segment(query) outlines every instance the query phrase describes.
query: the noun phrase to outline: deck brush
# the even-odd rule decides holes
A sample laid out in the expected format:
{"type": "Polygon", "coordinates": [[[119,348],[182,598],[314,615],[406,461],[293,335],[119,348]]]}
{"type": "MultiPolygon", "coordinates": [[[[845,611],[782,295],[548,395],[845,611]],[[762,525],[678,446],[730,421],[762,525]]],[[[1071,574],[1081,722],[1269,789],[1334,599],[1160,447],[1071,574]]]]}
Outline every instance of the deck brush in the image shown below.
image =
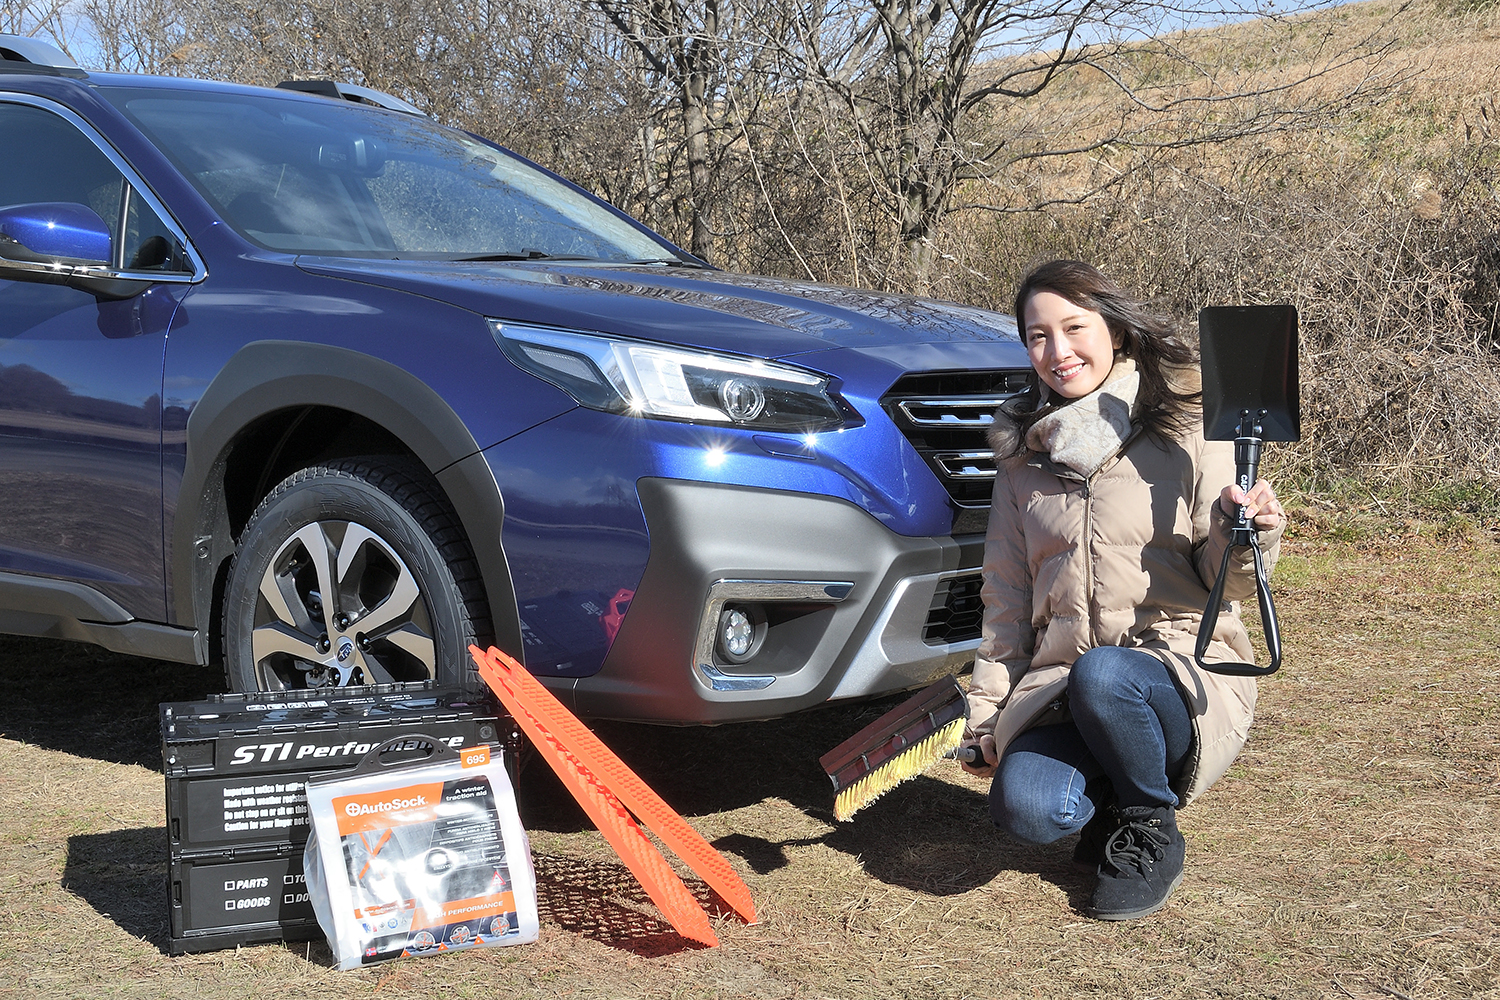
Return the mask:
{"type": "Polygon", "coordinates": [[[858,811],[900,783],[918,776],[961,742],[968,710],[964,692],[953,676],[938,680],[880,717],[818,759],[837,791],[833,813],[838,821],[847,821],[858,811]]]}

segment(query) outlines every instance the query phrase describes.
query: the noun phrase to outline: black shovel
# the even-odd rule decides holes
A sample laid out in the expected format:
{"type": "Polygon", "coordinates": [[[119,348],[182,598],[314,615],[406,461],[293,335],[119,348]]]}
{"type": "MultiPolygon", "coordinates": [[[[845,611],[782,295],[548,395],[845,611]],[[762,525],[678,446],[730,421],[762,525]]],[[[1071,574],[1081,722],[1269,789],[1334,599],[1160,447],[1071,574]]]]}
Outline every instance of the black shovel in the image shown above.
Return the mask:
{"type": "MultiPolygon", "coordinates": [[[[1296,309],[1289,305],[1209,307],[1199,312],[1200,346],[1204,398],[1204,433],[1207,440],[1234,440],[1237,484],[1246,493],[1255,485],[1263,442],[1300,440],[1300,420],[1296,309]]],[[[1242,676],[1266,676],[1280,669],[1281,645],[1275,609],[1255,527],[1244,506],[1239,506],[1231,532],[1231,539],[1200,623],[1194,656],[1199,668],[1215,673],[1242,676]],[[1237,662],[1203,662],[1217,623],[1233,551],[1247,545],[1252,550],[1262,627],[1271,662],[1265,667],[1237,662]]]]}

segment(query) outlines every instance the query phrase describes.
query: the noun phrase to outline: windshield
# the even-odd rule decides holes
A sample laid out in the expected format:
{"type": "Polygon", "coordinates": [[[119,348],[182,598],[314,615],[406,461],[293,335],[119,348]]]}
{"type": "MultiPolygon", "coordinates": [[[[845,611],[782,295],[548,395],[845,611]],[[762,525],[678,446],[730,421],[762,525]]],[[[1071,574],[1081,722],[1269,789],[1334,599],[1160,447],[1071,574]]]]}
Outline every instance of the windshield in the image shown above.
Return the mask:
{"type": "Polygon", "coordinates": [[[237,231],[265,248],[295,253],[435,259],[486,257],[497,259],[557,258],[626,261],[679,257],[679,253],[608,206],[515,157],[467,135],[413,116],[361,108],[355,104],[257,95],[121,89],[107,95],[168,155],[237,231]]]}

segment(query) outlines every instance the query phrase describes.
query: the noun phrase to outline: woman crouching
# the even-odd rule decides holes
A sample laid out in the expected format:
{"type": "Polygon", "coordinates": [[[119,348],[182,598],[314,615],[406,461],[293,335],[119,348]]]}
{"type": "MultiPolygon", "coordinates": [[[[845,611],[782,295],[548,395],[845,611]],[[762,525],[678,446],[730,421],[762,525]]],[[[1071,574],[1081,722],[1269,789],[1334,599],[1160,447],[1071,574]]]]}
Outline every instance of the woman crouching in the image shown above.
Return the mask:
{"type": "MultiPolygon", "coordinates": [[[[1256,701],[1255,679],[1202,672],[1194,663],[1195,632],[1229,540],[1236,505],[1243,503],[1258,529],[1267,567],[1274,564],[1286,518],[1269,484],[1261,480],[1246,494],[1235,487],[1232,445],[1203,440],[1200,394],[1184,383],[1196,377],[1196,355],[1171,336],[1170,329],[1092,266],[1074,261],[1053,261],[1028,274],[1015,297],[1015,315],[1040,385],[1000,408],[990,434],[998,463],[983,569],[984,627],[970,690],[969,741],[982,749],[985,765],[965,769],[993,778],[989,806],[995,823],[1028,842],[1047,843],[1081,831],[1074,861],[1098,869],[1090,916],[1113,921],[1141,917],[1160,909],[1183,877],[1185,846],[1175,815],[1224,773],[1245,741],[1256,701]]],[[[1253,662],[1253,652],[1239,616],[1224,609],[1205,659],[1253,662]]],[[[1232,562],[1224,599],[1238,601],[1256,593],[1249,549],[1232,562]]]]}

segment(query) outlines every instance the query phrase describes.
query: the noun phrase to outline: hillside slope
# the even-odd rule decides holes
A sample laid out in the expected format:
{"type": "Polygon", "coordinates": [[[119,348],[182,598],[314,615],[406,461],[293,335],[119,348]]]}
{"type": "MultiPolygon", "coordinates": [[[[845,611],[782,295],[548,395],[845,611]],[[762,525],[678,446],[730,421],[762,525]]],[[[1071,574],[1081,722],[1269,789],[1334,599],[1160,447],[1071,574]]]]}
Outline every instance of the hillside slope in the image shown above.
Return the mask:
{"type": "Polygon", "coordinates": [[[1269,467],[1316,494],[1350,484],[1407,497],[1456,484],[1474,485],[1493,507],[1500,466],[1500,5],[1464,12],[1450,4],[1367,1],[1285,21],[1261,21],[1171,35],[1166,43],[1193,63],[1141,56],[1142,84],[1132,102],[1098,73],[1080,73],[1032,103],[992,107],[987,128],[1010,131],[1015,146],[1080,146],[1111,133],[1122,138],[1087,155],[1030,161],[967,190],[970,201],[1016,207],[1096,192],[1079,205],[1056,204],[1038,212],[958,212],[947,227],[938,293],[1003,308],[1018,276],[1040,257],[1073,256],[1093,261],[1192,328],[1198,308],[1212,304],[1290,301],[1301,311],[1304,442],[1270,450],[1269,467]],[[1266,116],[1266,129],[1216,144],[1190,141],[1246,110],[1266,116]],[[1252,91],[1261,96],[1214,104],[1201,99],[1252,91]],[[1362,47],[1374,54],[1352,62],[1345,54],[1362,47]],[[1145,103],[1176,110],[1148,115],[1145,103]]]}

